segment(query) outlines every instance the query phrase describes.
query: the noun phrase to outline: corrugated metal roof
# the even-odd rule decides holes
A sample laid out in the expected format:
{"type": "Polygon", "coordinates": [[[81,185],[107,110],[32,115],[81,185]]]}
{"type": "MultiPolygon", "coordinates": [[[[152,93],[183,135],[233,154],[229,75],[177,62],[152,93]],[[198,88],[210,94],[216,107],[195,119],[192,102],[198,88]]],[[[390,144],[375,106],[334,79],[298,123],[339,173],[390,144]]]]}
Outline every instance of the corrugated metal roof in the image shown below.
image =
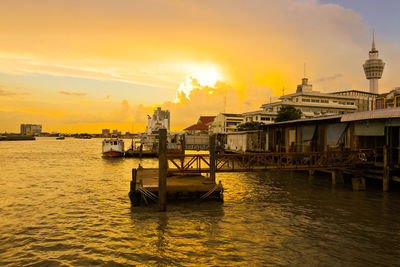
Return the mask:
{"type": "Polygon", "coordinates": [[[377,119],[396,118],[400,118],[400,106],[395,108],[379,109],[377,110],[361,112],[351,113],[342,115],[341,121],[343,122],[352,121],[364,120],[371,119],[377,119]]]}

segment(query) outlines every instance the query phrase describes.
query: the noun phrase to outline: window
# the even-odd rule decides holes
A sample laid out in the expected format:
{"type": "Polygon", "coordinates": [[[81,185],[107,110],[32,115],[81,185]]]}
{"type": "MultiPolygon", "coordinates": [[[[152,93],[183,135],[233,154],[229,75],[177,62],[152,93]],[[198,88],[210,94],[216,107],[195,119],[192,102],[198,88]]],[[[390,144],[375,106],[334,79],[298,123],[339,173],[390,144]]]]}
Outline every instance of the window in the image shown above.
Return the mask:
{"type": "Polygon", "coordinates": [[[117,145],[117,141],[114,141],[114,145],[117,145]]]}
{"type": "Polygon", "coordinates": [[[256,116],[255,118],[256,122],[258,120],[258,116],[256,116]]]}
{"type": "Polygon", "coordinates": [[[342,101],[338,101],[338,103],[342,105],[346,105],[346,102],[342,101]]]}
{"type": "Polygon", "coordinates": [[[302,99],[302,102],[310,102],[310,99],[302,99]]]}

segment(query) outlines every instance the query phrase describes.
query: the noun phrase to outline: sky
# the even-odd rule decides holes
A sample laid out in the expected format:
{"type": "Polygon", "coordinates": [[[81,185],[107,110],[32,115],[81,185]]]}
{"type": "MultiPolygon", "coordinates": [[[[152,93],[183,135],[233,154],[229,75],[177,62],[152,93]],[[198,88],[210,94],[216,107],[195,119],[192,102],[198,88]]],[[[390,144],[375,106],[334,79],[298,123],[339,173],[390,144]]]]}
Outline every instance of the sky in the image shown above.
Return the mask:
{"type": "Polygon", "coordinates": [[[2,0],[0,4],[0,132],[18,132],[20,123],[38,123],[43,125],[43,131],[72,133],[77,132],[100,133],[102,128],[134,132],[144,131],[147,117],[157,106],[171,111],[171,130],[178,131],[197,122],[199,115],[216,115],[221,112],[242,112],[258,110],[262,104],[274,100],[284,93],[293,93],[304,74],[310,79],[314,89],[325,93],[350,89],[369,90],[362,67],[371,47],[372,32],[375,28],[376,45],[386,66],[380,84],[380,94],[400,85],[398,74],[400,67],[400,1],[396,0],[153,0],[136,1],[132,0],[2,0]]]}

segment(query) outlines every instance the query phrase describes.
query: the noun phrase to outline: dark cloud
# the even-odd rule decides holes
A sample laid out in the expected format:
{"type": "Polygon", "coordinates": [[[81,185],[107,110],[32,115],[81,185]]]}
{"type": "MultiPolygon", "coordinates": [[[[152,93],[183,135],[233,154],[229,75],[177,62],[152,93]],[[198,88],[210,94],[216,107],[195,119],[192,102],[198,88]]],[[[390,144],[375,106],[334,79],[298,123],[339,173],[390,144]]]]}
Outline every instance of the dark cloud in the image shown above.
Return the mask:
{"type": "Polygon", "coordinates": [[[63,90],[58,92],[61,94],[75,96],[85,96],[88,94],[81,92],[73,92],[63,91],[63,90]]]}

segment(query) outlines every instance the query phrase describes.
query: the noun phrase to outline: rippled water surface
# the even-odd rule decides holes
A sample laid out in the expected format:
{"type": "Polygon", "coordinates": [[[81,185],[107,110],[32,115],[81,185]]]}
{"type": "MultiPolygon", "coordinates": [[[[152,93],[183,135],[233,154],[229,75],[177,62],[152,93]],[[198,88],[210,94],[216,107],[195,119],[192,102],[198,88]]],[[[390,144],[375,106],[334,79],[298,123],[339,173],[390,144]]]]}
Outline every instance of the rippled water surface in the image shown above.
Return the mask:
{"type": "Polygon", "coordinates": [[[321,175],[310,179],[308,175],[296,173],[274,172],[258,174],[217,174],[217,180],[221,180],[226,189],[224,203],[205,202],[169,203],[167,213],[157,212],[157,206],[132,207],[128,196],[131,168],[137,166],[139,162],[146,167],[154,167],[158,164],[155,160],[120,159],[108,160],[100,158],[101,140],[39,138],[35,141],[0,142],[0,265],[19,266],[23,265],[54,266],[131,265],[170,265],[174,266],[203,265],[324,265],[337,266],[396,265],[400,263],[400,192],[382,193],[373,187],[365,192],[353,192],[348,185],[331,186],[329,177],[321,175]]]}

